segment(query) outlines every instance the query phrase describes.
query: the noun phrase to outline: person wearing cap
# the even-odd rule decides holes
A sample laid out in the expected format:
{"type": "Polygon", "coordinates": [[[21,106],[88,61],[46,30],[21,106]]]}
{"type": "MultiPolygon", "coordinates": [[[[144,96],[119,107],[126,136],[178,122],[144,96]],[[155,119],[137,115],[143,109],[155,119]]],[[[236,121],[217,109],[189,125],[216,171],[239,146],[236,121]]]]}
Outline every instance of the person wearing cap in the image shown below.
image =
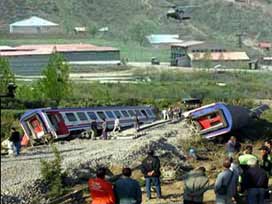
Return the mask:
{"type": "Polygon", "coordinates": [[[267,173],[267,174],[272,176],[272,157],[270,153],[269,155],[269,151],[270,151],[268,147],[264,145],[260,148],[259,148],[261,155],[260,167],[264,169],[267,173]]]}
{"type": "Polygon", "coordinates": [[[183,203],[186,204],[202,204],[203,202],[203,196],[205,192],[209,189],[209,180],[207,176],[205,174],[206,169],[204,167],[200,167],[191,171],[184,176],[184,190],[183,199],[184,199],[183,203]]]}
{"type": "Polygon", "coordinates": [[[142,194],[140,186],[138,182],[138,181],[135,180],[131,178],[130,179],[132,172],[130,168],[123,168],[122,172],[122,176],[120,179],[119,178],[115,184],[115,188],[114,188],[116,199],[116,204],[140,204],[142,201],[142,194]]]}
{"type": "Polygon", "coordinates": [[[147,153],[148,155],[143,161],[141,166],[141,170],[144,175],[145,179],[146,188],[147,198],[150,199],[151,199],[151,185],[152,183],[155,185],[157,196],[157,198],[161,198],[161,194],[160,177],[161,174],[160,169],[160,161],[158,157],[156,156],[154,156],[154,152],[153,150],[149,150],[147,153]]]}
{"type": "Polygon", "coordinates": [[[258,162],[256,159],[250,159],[248,160],[248,164],[250,168],[245,172],[245,189],[247,192],[247,203],[250,204],[264,204],[265,198],[265,194],[267,190],[268,186],[268,177],[266,173],[263,169],[259,167],[258,162]]]}
{"type": "Polygon", "coordinates": [[[235,203],[235,198],[237,191],[238,176],[233,172],[230,170],[231,164],[231,162],[229,158],[225,158],[227,159],[224,159],[223,164],[224,170],[218,175],[216,180],[214,189],[216,196],[216,204],[230,204],[235,203]]]}
{"type": "Polygon", "coordinates": [[[88,183],[90,194],[92,199],[91,204],[115,204],[115,197],[112,184],[105,180],[106,170],[103,166],[102,168],[97,169],[96,176],[96,178],[93,178],[89,179],[88,183]]]}

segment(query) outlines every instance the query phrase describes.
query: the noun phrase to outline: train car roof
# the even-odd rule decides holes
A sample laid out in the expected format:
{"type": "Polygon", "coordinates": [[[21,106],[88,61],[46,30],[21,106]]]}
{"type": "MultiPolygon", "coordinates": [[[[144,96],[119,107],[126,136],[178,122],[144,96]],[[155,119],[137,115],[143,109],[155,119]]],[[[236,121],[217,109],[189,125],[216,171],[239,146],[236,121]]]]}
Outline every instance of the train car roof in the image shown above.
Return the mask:
{"type": "Polygon", "coordinates": [[[27,110],[21,117],[20,121],[26,117],[27,117],[36,112],[41,112],[48,111],[46,112],[55,111],[88,111],[105,110],[111,110],[128,109],[136,109],[134,108],[140,109],[153,108],[152,106],[148,105],[144,106],[145,105],[141,106],[102,106],[82,108],[75,107],[67,108],[49,108],[51,107],[45,108],[40,108],[27,110]]]}
{"type": "Polygon", "coordinates": [[[95,107],[91,107],[81,108],[74,107],[68,108],[52,108],[47,110],[50,111],[85,111],[94,110],[92,111],[101,110],[110,110],[127,109],[139,109],[154,108],[151,106],[99,106],[95,107]]]}

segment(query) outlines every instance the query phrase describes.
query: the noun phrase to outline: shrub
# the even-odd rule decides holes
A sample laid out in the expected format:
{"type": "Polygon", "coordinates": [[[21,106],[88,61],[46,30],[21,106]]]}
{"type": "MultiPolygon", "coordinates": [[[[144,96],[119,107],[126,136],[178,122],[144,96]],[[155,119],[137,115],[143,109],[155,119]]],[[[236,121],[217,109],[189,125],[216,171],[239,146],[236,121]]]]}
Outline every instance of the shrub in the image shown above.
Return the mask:
{"type": "Polygon", "coordinates": [[[63,194],[64,191],[62,182],[63,172],[62,174],[61,162],[62,160],[59,152],[56,146],[52,145],[52,150],[54,154],[54,160],[52,161],[41,160],[41,172],[42,178],[47,184],[49,188],[49,192],[48,195],[50,198],[54,198],[63,194]]]}
{"type": "Polygon", "coordinates": [[[24,112],[20,110],[1,110],[1,140],[2,140],[6,139],[9,135],[11,128],[11,127],[15,127],[19,130],[21,129],[19,123],[20,122],[16,119],[20,118],[18,117],[24,112]]]}

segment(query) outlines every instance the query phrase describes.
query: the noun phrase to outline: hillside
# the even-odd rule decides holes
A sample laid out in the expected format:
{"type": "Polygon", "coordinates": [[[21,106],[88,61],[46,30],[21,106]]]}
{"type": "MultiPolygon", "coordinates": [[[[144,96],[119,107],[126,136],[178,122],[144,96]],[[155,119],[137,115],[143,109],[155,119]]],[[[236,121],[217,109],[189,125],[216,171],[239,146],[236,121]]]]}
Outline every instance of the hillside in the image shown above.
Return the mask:
{"type": "Polygon", "coordinates": [[[158,0],[116,0],[114,1],[104,0],[15,0],[10,0],[6,1],[0,1],[0,15],[1,13],[0,28],[1,33],[7,32],[9,23],[36,15],[61,24],[62,29],[65,34],[71,34],[75,26],[87,26],[91,34],[95,34],[97,29],[105,26],[109,27],[109,32],[103,37],[109,39],[115,39],[124,41],[131,40],[140,40],[137,38],[149,33],[179,33],[183,39],[188,38],[223,41],[228,44],[237,45],[237,38],[235,34],[242,32],[246,33],[245,39],[255,42],[262,40],[272,40],[272,4],[270,0],[264,0],[258,1],[252,0],[250,5],[243,3],[231,3],[230,0],[208,0],[203,3],[203,1],[195,0],[174,1],[158,0]],[[196,5],[200,7],[191,10],[192,20],[180,23],[174,20],[167,19],[165,15],[168,9],[164,6],[170,5],[169,2],[173,2],[183,5],[196,5]]]}

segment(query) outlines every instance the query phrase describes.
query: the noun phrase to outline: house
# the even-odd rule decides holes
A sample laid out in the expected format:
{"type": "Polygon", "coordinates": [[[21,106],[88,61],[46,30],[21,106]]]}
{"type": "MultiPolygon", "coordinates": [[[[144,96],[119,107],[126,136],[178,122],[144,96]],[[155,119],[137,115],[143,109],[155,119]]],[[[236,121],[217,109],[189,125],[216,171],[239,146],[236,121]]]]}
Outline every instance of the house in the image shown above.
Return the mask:
{"type": "Polygon", "coordinates": [[[269,51],[270,50],[272,46],[271,47],[271,43],[267,42],[260,42],[258,45],[258,47],[264,50],[269,51]]]}
{"type": "Polygon", "coordinates": [[[184,41],[180,43],[176,43],[171,45],[171,65],[174,66],[186,66],[186,67],[190,66],[190,62],[189,58],[187,54],[190,53],[196,53],[215,52],[225,52],[226,50],[223,46],[216,43],[207,42],[203,41],[189,40],[188,41],[184,41]]]}
{"type": "Polygon", "coordinates": [[[266,56],[268,57],[264,57],[260,60],[262,61],[260,62],[263,67],[272,67],[272,56],[266,56]]]}
{"type": "Polygon", "coordinates": [[[219,64],[224,67],[227,68],[249,68],[249,65],[250,59],[246,52],[235,52],[227,51],[225,52],[215,52],[195,53],[188,53],[189,59],[192,67],[206,68],[210,68],[214,67],[219,64]]]}
{"type": "Polygon", "coordinates": [[[76,34],[85,33],[87,32],[87,28],[85,27],[74,27],[74,31],[76,34]]]}
{"type": "Polygon", "coordinates": [[[120,53],[119,49],[114,48],[110,47],[103,47],[97,46],[90,44],[46,44],[44,45],[23,45],[15,47],[0,46],[0,56],[8,59],[12,69],[15,74],[20,75],[41,75],[42,70],[45,68],[48,63],[51,54],[56,51],[62,54],[66,60],[68,64],[70,64],[73,69],[78,69],[82,66],[88,67],[89,65],[112,64],[120,64],[120,53]]]}
{"type": "Polygon", "coordinates": [[[181,43],[172,44],[171,47],[171,63],[170,61],[171,66],[195,67],[213,67],[221,63],[221,66],[237,68],[235,67],[247,67],[248,69],[248,64],[250,60],[246,53],[242,52],[228,51],[224,46],[217,43],[191,40],[189,41],[185,41],[181,43]]]}
{"type": "Polygon", "coordinates": [[[10,33],[29,34],[41,34],[58,33],[59,31],[59,25],[53,22],[34,16],[30,17],[30,18],[15,22],[9,25],[10,31],[10,33]]]}
{"type": "Polygon", "coordinates": [[[146,38],[150,44],[156,47],[165,46],[169,46],[174,43],[179,43],[183,42],[183,41],[179,39],[179,35],[165,34],[154,34],[146,36],[146,38]]]}

